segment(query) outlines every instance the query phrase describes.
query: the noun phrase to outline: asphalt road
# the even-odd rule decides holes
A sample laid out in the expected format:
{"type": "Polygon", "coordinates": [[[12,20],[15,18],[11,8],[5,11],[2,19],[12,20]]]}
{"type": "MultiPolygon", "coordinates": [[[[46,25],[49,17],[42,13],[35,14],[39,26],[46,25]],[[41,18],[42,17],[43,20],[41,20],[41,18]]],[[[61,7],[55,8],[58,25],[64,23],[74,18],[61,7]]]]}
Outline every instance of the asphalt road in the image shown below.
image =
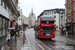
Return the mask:
{"type": "Polygon", "coordinates": [[[59,36],[57,35],[58,33],[57,31],[56,34],[55,38],[50,39],[52,40],[48,39],[41,39],[35,38],[35,32],[33,28],[29,29],[26,29],[25,33],[29,47],[30,49],[28,50],[75,50],[75,39],[71,39],[63,36],[59,36]]]}

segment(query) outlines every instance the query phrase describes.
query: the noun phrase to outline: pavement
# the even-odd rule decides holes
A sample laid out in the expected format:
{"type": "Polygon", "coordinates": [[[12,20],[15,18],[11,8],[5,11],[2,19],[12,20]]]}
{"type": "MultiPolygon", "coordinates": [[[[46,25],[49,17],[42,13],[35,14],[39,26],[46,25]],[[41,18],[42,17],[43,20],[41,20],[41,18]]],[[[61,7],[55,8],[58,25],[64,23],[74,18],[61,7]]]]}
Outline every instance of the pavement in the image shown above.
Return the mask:
{"type": "Polygon", "coordinates": [[[13,44],[7,43],[3,44],[0,48],[0,50],[29,50],[28,46],[29,48],[27,40],[25,37],[24,34],[25,36],[25,32],[23,35],[23,31],[21,29],[20,33],[20,36],[17,36],[16,40],[17,39],[14,43],[11,43],[13,44]]]}

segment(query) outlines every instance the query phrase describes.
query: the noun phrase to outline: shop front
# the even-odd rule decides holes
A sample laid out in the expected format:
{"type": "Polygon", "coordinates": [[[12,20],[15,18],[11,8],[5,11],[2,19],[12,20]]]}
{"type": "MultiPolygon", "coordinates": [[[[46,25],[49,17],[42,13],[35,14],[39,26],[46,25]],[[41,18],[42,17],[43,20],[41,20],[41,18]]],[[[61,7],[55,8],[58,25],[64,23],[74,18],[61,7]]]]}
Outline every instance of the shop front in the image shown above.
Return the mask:
{"type": "Polygon", "coordinates": [[[4,41],[6,38],[7,32],[9,25],[9,19],[4,16],[0,14],[0,43],[4,41]]]}
{"type": "Polygon", "coordinates": [[[66,32],[67,30],[69,37],[70,35],[73,36],[74,34],[74,30],[73,26],[74,28],[73,23],[66,23],[66,32]]]}
{"type": "Polygon", "coordinates": [[[75,23],[73,23],[73,33],[75,37],[75,23]]]}

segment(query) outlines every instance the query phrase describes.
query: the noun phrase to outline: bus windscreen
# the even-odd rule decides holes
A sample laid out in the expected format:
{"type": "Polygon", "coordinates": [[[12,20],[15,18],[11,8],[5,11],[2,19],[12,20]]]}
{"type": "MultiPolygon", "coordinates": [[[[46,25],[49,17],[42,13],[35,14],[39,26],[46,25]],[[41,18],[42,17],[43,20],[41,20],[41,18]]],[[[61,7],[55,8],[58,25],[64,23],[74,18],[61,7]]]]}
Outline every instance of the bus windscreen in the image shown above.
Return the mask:
{"type": "Polygon", "coordinates": [[[43,21],[40,23],[47,24],[51,24],[49,23],[53,24],[55,22],[53,21],[43,21]]]}

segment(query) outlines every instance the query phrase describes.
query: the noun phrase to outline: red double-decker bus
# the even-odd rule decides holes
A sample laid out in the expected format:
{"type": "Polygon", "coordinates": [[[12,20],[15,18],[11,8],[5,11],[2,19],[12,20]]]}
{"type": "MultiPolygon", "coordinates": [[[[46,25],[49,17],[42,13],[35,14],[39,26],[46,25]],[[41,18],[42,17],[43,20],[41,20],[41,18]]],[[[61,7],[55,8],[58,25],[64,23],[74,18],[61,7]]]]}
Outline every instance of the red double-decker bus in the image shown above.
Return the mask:
{"type": "Polygon", "coordinates": [[[53,17],[45,16],[43,16],[38,19],[34,28],[35,28],[35,37],[40,38],[55,38],[55,28],[54,21],[53,17]]]}

